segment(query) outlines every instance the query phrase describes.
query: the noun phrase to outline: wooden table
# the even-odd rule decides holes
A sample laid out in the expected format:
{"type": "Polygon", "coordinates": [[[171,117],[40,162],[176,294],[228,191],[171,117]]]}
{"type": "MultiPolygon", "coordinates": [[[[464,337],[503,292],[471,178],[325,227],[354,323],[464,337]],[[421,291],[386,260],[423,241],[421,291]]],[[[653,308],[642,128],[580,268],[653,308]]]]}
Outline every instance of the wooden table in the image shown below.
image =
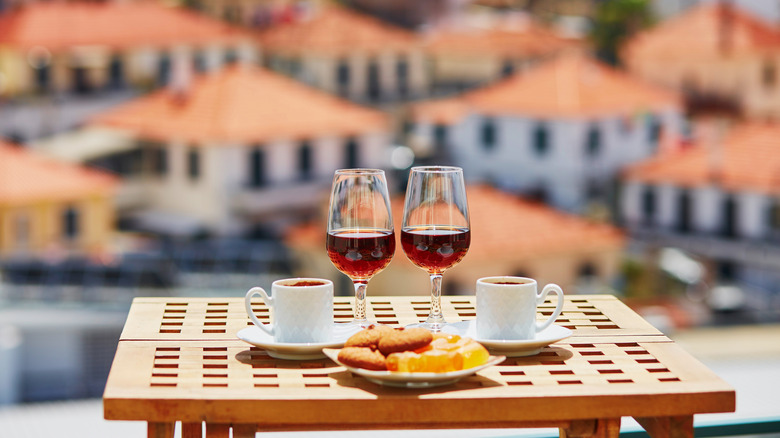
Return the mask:
{"type": "MultiPolygon", "coordinates": [[[[256,431],[299,431],[312,430],[558,427],[561,437],[618,437],[621,417],[632,416],[654,437],[693,437],[693,414],[735,411],[735,390],[613,296],[605,295],[567,295],[563,311],[555,323],[573,329],[572,337],[544,348],[538,356],[513,358],[449,386],[430,389],[399,389],[378,386],[326,359],[297,361],[273,359],[263,350],[240,341],[234,334],[251,323],[246,315],[242,298],[136,298],[131,307],[104,392],[105,419],[147,421],[149,437],[171,437],[176,422],[181,422],[183,438],[201,437],[203,421],[208,437],[228,437],[232,427],[233,437],[253,437],[256,431]]],[[[368,297],[368,318],[398,327],[426,319],[430,303],[423,297],[368,297]]],[[[475,318],[475,297],[443,296],[443,310],[448,322],[475,318]]],[[[349,321],[353,312],[349,298],[336,298],[334,320],[349,321]]],[[[254,306],[261,320],[268,320],[268,310],[260,301],[254,306]]],[[[541,305],[540,318],[553,312],[554,302],[541,305]]]]}

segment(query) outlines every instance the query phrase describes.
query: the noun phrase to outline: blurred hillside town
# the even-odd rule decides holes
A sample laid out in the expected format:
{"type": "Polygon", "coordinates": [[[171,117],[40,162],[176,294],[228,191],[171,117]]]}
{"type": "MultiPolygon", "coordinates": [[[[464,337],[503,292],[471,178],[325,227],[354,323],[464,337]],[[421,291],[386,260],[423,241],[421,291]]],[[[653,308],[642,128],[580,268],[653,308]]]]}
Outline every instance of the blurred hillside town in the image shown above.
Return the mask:
{"type": "MultiPolygon", "coordinates": [[[[400,225],[406,176],[413,165],[440,164],[462,166],[467,180],[473,239],[468,256],[445,277],[444,294],[472,294],[476,278],[488,275],[522,275],[560,284],[567,293],[616,293],[665,332],[688,326],[780,322],[780,2],[721,0],[306,0],[0,0],[0,404],[100,396],[130,302],[136,296],[241,296],[248,288],[290,275],[332,278],[341,294],[350,295],[350,281],[331,265],[324,249],[327,198],[335,169],[351,167],[382,168],[390,181],[396,225],[400,225]]],[[[371,295],[427,295],[428,278],[398,251],[389,267],[371,281],[371,295]]]]}

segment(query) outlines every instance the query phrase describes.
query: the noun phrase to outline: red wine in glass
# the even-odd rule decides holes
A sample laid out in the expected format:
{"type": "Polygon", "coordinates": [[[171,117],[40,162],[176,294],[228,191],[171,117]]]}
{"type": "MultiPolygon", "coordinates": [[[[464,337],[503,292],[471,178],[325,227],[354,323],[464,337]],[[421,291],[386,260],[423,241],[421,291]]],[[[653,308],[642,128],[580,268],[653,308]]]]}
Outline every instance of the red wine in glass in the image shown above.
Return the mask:
{"type": "Polygon", "coordinates": [[[468,228],[447,226],[421,226],[404,228],[401,233],[401,245],[409,260],[416,265],[432,273],[440,273],[458,263],[467,253],[470,243],[470,232],[468,228]]]}
{"type": "Polygon", "coordinates": [[[394,232],[383,230],[348,229],[329,232],[327,236],[326,247],[330,259],[337,269],[353,279],[367,279],[383,269],[389,264],[394,254],[396,242],[394,232]]]}

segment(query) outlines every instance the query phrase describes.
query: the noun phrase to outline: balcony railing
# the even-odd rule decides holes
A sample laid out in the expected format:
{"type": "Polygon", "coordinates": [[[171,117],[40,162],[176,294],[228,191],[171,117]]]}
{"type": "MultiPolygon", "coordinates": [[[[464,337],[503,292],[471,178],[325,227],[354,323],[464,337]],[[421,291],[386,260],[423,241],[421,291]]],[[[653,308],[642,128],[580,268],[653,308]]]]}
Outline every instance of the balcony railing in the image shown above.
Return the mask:
{"type": "Polygon", "coordinates": [[[319,205],[319,201],[327,196],[327,190],[331,183],[331,179],[316,178],[311,180],[299,181],[293,181],[264,185],[260,187],[246,187],[238,193],[233,202],[233,207],[240,213],[256,215],[260,214],[273,213],[285,210],[307,209],[314,205],[319,205]]]}

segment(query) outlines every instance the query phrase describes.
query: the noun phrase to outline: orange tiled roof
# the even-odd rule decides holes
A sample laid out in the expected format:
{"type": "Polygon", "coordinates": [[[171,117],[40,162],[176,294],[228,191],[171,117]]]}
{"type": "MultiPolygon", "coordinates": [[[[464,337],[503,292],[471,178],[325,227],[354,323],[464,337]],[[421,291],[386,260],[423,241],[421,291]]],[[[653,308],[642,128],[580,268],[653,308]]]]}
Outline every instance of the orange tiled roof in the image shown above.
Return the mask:
{"type": "Polygon", "coordinates": [[[112,194],[118,183],[117,179],[109,174],[68,163],[61,162],[32,151],[0,141],[0,204],[24,204],[50,200],[65,201],[77,200],[97,195],[104,196],[112,194]]]}
{"type": "Polygon", "coordinates": [[[579,47],[581,42],[573,39],[563,38],[551,29],[541,25],[529,18],[516,23],[482,28],[471,27],[436,30],[429,36],[426,46],[427,50],[436,55],[489,56],[511,57],[520,58],[547,55],[579,47]]]}
{"type": "MultiPolygon", "coordinates": [[[[582,54],[569,53],[522,73],[516,74],[493,85],[467,93],[460,97],[467,107],[486,114],[516,114],[538,117],[589,117],[607,114],[633,114],[638,112],[680,106],[680,98],[676,94],[609,67],[582,54]]],[[[421,103],[413,113],[425,119],[436,118],[442,107],[421,103]]]]}
{"type": "Polygon", "coordinates": [[[719,152],[702,145],[696,145],[688,149],[659,155],[627,168],[623,175],[624,179],[654,184],[664,183],[686,187],[693,187],[713,184],[729,191],[737,191],[742,190],[766,193],[780,193],[780,139],[780,124],[772,123],[748,123],[736,127],[726,136],[719,152]]]}
{"type": "Polygon", "coordinates": [[[734,52],[742,52],[768,48],[780,48],[780,29],[736,7],[719,2],[701,3],[680,15],[661,23],[655,27],[640,33],[630,40],[624,49],[625,60],[631,64],[636,56],[681,57],[694,57],[711,56],[722,51],[725,47],[734,52]]]}
{"type": "Polygon", "coordinates": [[[165,89],[137,99],[104,113],[93,120],[94,124],[128,129],[143,137],[161,140],[179,140],[197,143],[220,142],[256,143],[281,139],[297,139],[330,136],[347,136],[386,131],[388,122],[384,114],[332,96],[280,75],[259,68],[247,66],[235,66],[219,72],[194,78],[185,99],[178,97],[173,91],[165,89]]]}
{"type": "Polygon", "coordinates": [[[141,46],[167,46],[175,44],[203,45],[235,41],[248,38],[245,33],[213,19],[179,8],[166,7],[154,2],[112,2],[99,3],[89,2],[33,2],[17,9],[0,14],[0,45],[9,45],[24,48],[39,46],[55,51],[77,46],[99,45],[120,49],[141,46]]]}
{"type": "Polygon", "coordinates": [[[372,17],[352,11],[342,7],[328,6],[313,11],[311,17],[302,18],[295,22],[279,24],[261,34],[258,40],[263,48],[271,52],[282,52],[292,54],[311,52],[345,55],[357,51],[369,52],[406,51],[418,44],[418,38],[410,32],[382,22],[372,17]]]}
{"type": "MultiPolygon", "coordinates": [[[[622,247],[624,235],[612,225],[592,223],[579,217],[561,212],[544,205],[529,202],[487,186],[478,185],[467,188],[472,235],[471,245],[467,258],[469,262],[494,260],[498,257],[510,257],[518,260],[533,257],[541,257],[558,254],[584,253],[622,247]]],[[[295,247],[324,249],[325,223],[293,229],[288,235],[287,243],[295,247]]],[[[403,208],[403,195],[393,197],[392,204],[394,221],[397,229],[402,222],[403,208]]],[[[409,263],[399,246],[392,263],[409,263]]],[[[400,232],[395,234],[400,240],[400,232]]]]}
{"type": "Polygon", "coordinates": [[[412,105],[410,109],[412,118],[416,120],[423,119],[431,123],[438,124],[455,124],[466,116],[469,111],[469,106],[465,99],[457,98],[447,98],[423,101],[412,105]]]}

